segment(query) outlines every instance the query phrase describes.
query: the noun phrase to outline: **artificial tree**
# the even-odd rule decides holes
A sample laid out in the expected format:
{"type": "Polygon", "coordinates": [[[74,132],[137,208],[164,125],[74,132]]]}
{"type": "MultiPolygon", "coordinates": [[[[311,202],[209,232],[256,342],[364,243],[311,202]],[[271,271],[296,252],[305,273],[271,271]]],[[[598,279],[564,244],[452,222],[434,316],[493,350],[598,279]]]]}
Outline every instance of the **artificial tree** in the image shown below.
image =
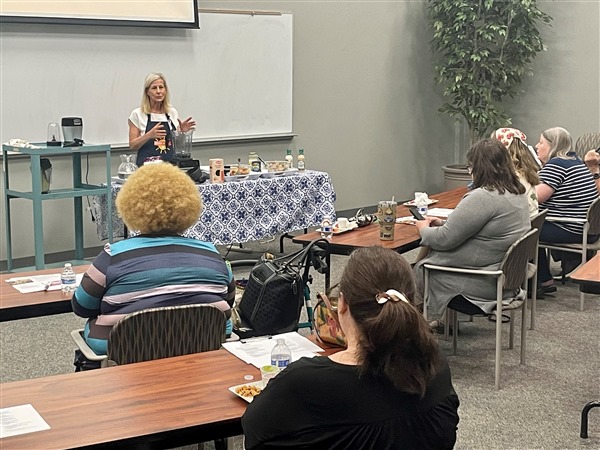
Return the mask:
{"type": "Polygon", "coordinates": [[[502,102],[507,96],[516,97],[524,75],[532,75],[530,64],[538,52],[546,50],[537,27],[542,24],[550,24],[551,17],[538,9],[536,0],[429,0],[428,11],[430,25],[433,31],[431,46],[436,58],[434,69],[437,82],[442,85],[445,102],[438,110],[465,121],[469,129],[471,143],[488,135],[492,128],[510,124],[510,119],[503,107],[502,102]]]}

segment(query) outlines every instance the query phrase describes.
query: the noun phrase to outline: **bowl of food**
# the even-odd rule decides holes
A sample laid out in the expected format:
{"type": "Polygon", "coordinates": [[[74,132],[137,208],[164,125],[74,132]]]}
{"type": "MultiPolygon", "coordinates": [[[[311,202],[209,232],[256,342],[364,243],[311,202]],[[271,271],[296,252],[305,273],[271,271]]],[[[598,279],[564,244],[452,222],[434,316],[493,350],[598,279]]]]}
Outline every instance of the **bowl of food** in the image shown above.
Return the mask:
{"type": "Polygon", "coordinates": [[[284,160],[280,161],[266,161],[267,169],[268,172],[282,172],[290,168],[290,163],[287,161],[284,160]]]}
{"type": "Polygon", "coordinates": [[[250,174],[250,166],[248,165],[243,164],[239,164],[237,165],[233,165],[230,167],[228,175],[230,176],[239,175],[246,175],[250,174]]]}

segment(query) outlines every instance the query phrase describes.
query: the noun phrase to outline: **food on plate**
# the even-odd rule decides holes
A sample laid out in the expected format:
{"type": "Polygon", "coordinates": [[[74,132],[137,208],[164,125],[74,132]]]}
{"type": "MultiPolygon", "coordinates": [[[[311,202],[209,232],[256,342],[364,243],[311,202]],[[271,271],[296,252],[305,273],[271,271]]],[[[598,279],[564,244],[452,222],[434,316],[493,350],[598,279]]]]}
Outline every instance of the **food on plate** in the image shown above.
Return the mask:
{"type": "Polygon", "coordinates": [[[229,176],[242,175],[248,175],[250,172],[250,167],[248,166],[241,165],[239,166],[233,166],[231,167],[229,172],[229,176]]]}
{"type": "Polygon", "coordinates": [[[262,390],[262,389],[256,386],[252,385],[243,385],[235,389],[236,393],[241,396],[244,397],[253,397],[259,394],[262,390]]]}

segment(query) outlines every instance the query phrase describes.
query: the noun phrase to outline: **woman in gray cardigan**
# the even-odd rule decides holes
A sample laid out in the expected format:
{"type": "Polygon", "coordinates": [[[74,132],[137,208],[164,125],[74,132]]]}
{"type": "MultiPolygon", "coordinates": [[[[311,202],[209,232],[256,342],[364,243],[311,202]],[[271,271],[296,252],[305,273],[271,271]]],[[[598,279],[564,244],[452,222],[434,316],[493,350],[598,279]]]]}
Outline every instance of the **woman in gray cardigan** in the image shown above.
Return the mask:
{"type": "MultiPolygon", "coordinates": [[[[417,221],[416,225],[421,236],[421,245],[429,247],[429,254],[415,265],[419,289],[423,292],[424,263],[475,269],[494,270],[498,268],[508,248],[530,229],[528,202],[523,185],[519,181],[512,161],[505,146],[496,139],[483,139],[473,145],[467,154],[468,167],[473,179],[473,189],[465,195],[446,221],[427,216],[424,221],[417,221]]],[[[450,300],[458,294],[462,294],[490,314],[495,305],[496,285],[494,278],[455,273],[431,272],[429,280],[429,312],[434,316],[442,314],[450,300]]],[[[515,294],[506,292],[506,297],[515,294]]]]}

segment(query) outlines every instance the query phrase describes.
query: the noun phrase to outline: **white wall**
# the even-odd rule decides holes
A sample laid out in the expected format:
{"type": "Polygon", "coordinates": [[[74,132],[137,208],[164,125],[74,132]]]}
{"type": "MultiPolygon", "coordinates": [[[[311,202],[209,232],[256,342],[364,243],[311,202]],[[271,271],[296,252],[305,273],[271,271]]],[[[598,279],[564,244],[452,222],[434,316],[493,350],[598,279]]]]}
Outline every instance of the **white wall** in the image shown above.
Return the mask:
{"type": "MultiPolygon", "coordinates": [[[[396,199],[410,198],[416,189],[433,193],[444,189],[440,166],[454,162],[454,123],[436,112],[441,100],[434,85],[428,43],[431,35],[426,26],[426,2],[389,2],[213,1],[202,7],[290,11],[294,14],[294,132],[299,134],[290,147],[305,149],[308,168],[328,171],[332,176],[337,194],[337,210],[349,209],[372,204],[395,195],[396,199]]],[[[571,130],[575,136],[588,131],[600,129],[599,118],[599,7],[597,2],[544,2],[540,6],[555,18],[553,27],[543,32],[549,51],[539,56],[534,66],[535,76],[524,83],[525,94],[509,105],[515,124],[529,134],[531,144],[542,129],[559,124],[571,130]]],[[[46,252],[51,253],[73,248],[70,201],[49,201],[44,205],[46,225],[46,252]]],[[[283,157],[288,142],[265,144],[205,147],[195,149],[194,154],[206,161],[210,157],[221,156],[234,163],[237,157],[246,159],[249,151],[254,150],[269,158],[283,157]]],[[[13,253],[15,257],[30,256],[33,252],[30,201],[20,200],[13,205],[13,253]]],[[[53,184],[71,178],[67,161],[53,160],[55,167],[53,184]]],[[[86,218],[86,248],[99,245],[93,224],[86,218]]],[[[103,173],[100,159],[92,161],[91,173],[98,178],[103,173]]],[[[27,174],[27,164],[19,162],[21,174],[27,174]]],[[[4,232],[2,227],[2,258],[5,259],[4,232]]],[[[116,153],[112,163],[116,171],[118,158],[116,153]]],[[[166,75],[175,68],[162,68],[166,75]]]]}

